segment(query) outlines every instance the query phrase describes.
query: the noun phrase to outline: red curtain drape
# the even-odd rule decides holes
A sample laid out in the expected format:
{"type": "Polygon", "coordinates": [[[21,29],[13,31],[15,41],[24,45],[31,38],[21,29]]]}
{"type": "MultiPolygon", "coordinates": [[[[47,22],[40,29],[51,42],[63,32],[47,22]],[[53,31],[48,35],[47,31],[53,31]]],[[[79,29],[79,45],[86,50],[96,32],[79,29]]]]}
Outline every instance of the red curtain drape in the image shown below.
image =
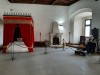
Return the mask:
{"type": "Polygon", "coordinates": [[[5,54],[8,44],[9,46],[9,43],[13,42],[14,34],[14,32],[15,24],[4,24],[4,34],[3,38],[4,36],[3,43],[3,51],[5,54]]]}
{"type": "Polygon", "coordinates": [[[20,29],[23,40],[25,44],[28,48],[29,52],[33,52],[34,39],[34,38],[33,25],[25,24],[20,24],[19,27],[20,25],[20,29]]]}

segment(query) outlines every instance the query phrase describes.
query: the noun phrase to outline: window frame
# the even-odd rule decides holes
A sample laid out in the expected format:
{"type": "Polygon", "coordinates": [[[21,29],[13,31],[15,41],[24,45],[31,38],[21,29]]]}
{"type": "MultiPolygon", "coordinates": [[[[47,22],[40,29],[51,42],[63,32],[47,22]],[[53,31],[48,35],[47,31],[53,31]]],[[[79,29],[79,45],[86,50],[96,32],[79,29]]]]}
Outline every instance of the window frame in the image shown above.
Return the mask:
{"type": "Polygon", "coordinates": [[[86,36],[85,30],[87,29],[85,28],[89,26],[90,28],[90,32],[89,36],[91,33],[91,29],[92,23],[92,19],[86,19],[85,21],[85,25],[84,29],[85,37],[88,38],[90,37],[88,36],[86,36]],[[86,25],[86,21],[89,20],[90,20],[90,24],[88,25],[86,25]]]}

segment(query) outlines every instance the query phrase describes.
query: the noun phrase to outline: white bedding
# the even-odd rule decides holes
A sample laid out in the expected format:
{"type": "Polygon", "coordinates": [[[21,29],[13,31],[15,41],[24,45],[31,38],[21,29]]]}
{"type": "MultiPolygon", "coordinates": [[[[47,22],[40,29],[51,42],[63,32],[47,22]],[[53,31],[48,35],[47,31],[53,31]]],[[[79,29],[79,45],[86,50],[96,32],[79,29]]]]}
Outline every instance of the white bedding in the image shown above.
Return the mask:
{"type": "Polygon", "coordinates": [[[62,47],[63,47],[63,45],[50,45],[50,47],[59,47],[57,48],[62,47]]]}
{"type": "MultiPolygon", "coordinates": [[[[12,44],[12,46],[10,46],[10,47],[8,46],[9,48],[7,49],[7,52],[12,52],[13,49],[14,49],[14,52],[28,52],[28,49],[27,46],[24,43],[24,42],[14,42],[15,44],[12,44]],[[22,48],[23,46],[24,48],[22,48]],[[17,45],[16,45],[17,44],[17,45]],[[19,45],[19,46],[18,45],[19,45]],[[21,46],[21,47],[20,47],[21,46]]],[[[11,44],[11,43],[9,45],[11,44]]]]}

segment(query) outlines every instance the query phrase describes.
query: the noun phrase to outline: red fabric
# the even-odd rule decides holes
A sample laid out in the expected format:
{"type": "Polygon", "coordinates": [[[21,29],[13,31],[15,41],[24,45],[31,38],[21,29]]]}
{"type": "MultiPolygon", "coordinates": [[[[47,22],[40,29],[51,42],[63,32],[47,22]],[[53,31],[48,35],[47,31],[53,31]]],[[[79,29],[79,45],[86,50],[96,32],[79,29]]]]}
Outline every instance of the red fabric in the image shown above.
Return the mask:
{"type": "Polygon", "coordinates": [[[14,36],[14,31],[15,25],[13,24],[4,24],[4,33],[3,46],[4,47],[3,51],[5,54],[6,50],[6,49],[10,42],[12,42],[14,37],[13,34],[14,36]]]}
{"type": "Polygon", "coordinates": [[[4,16],[4,19],[13,20],[28,20],[32,21],[32,18],[31,17],[27,17],[17,16],[4,16]]]}
{"type": "Polygon", "coordinates": [[[24,42],[25,44],[28,48],[29,52],[33,52],[34,37],[33,26],[28,24],[21,24],[20,27],[21,34],[24,42]]]}

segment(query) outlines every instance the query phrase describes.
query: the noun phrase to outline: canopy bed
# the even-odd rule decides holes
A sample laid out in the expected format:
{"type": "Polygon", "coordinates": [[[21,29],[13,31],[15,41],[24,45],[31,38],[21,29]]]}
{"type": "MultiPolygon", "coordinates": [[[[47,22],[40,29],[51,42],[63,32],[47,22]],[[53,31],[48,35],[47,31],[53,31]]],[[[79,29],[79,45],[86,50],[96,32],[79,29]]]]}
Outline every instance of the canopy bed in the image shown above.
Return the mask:
{"type": "Polygon", "coordinates": [[[14,47],[15,51],[14,49],[15,53],[17,48],[18,50],[19,48],[20,52],[24,50],[23,48],[26,48],[25,51],[32,52],[33,52],[34,40],[34,25],[32,17],[29,15],[5,15],[4,13],[3,17],[4,21],[4,28],[3,43],[3,51],[4,53],[9,51],[11,50],[9,50],[13,42],[15,49],[14,47]],[[21,43],[17,43],[20,41],[15,42],[14,39],[15,39],[14,36],[15,32],[14,32],[16,28],[16,26],[19,26],[21,36],[22,40],[22,42],[21,43]],[[23,46],[25,47],[20,47],[23,46]]]}

